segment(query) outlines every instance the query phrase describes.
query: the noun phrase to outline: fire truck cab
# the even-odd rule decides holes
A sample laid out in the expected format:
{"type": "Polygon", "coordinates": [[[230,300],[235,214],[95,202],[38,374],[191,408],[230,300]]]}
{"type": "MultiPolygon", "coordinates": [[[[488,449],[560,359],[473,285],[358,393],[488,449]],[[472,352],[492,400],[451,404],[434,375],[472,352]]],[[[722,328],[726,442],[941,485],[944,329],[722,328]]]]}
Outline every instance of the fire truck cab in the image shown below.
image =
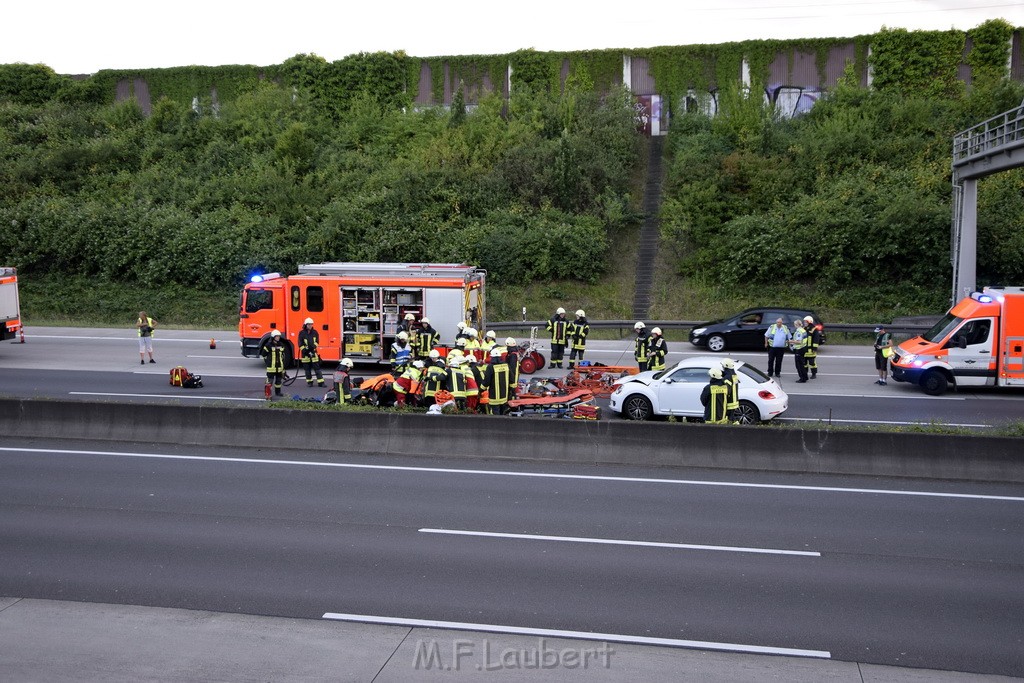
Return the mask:
{"type": "Polygon", "coordinates": [[[241,292],[239,330],[242,356],[257,357],[273,330],[279,330],[286,341],[286,365],[291,366],[297,356],[298,335],[306,318],[312,318],[320,339],[320,357],[326,361],[337,361],[345,357],[357,362],[387,362],[400,325],[408,313],[418,321],[426,316],[440,335],[440,342],[453,343],[458,321],[465,321],[468,326],[483,330],[486,271],[459,264],[332,262],[299,266],[297,275],[283,276],[278,273],[254,276],[241,292]]]}
{"type": "Polygon", "coordinates": [[[20,308],[20,302],[18,290],[17,269],[12,267],[0,267],[0,340],[13,339],[21,329],[20,308]]]}
{"type": "Polygon", "coordinates": [[[894,380],[919,384],[928,395],[943,394],[951,384],[957,387],[991,387],[1024,386],[1024,288],[1018,287],[984,288],[960,301],[926,333],[901,343],[892,358],[892,375],[894,380]]]}

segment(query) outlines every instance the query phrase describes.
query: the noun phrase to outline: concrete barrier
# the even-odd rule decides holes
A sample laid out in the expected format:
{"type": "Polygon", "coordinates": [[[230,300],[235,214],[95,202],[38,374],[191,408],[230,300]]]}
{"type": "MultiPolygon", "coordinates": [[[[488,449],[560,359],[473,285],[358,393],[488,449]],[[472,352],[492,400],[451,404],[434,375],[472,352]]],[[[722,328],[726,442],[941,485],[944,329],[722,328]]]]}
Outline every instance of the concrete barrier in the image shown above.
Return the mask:
{"type": "Polygon", "coordinates": [[[0,433],[12,437],[86,439],[270,449],[282,450],[280,457],[308,458],[308,451],[412,456],[512,459],[529,461],[891,476],[1024,483],[1024,441],[1014,438],[869,431],[741,427],[659,422],[642,424],[620,420],[600,421],[474,416],[433,416],[387,412],[354,412],[189,405],[157,405],[0,398],[0,433]]]}

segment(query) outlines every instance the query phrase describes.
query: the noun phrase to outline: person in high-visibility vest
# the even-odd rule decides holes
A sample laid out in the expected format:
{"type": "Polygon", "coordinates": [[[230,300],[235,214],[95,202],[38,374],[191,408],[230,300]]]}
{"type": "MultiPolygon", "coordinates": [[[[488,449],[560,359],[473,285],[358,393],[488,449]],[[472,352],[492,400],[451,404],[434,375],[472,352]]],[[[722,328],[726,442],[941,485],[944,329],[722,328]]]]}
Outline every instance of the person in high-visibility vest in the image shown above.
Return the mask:
{"type": "Polygon", "coordinates": [[[431,326],[429,318],[423,317],[419,322],[419,328],[415,337],[416,343],[415,353],[417,358],[424,360],[428,358],[432,349],[439,343],[440,339],[439,335],[436,329],[431,326]]]}
{"type": "Polygon", "coordinates": [[[550,335],[551,347],[550,368],[563,368],[563,363],[564,350],[568,340],[568,334],[569,324],[565,317],[565,309],[560,307],[556,311],[552,318],[548,320],[546,328],[550,335]]]}
{"type": "Polygon", "coordinates": [[[664,370],[666,366],[667,348],[667,344],[662,335],[662,331],[660,327],[655,327],[651,332],[648,348],[648,369],[658,371],[664,370]]]}
{"type": "Polygon", "coordinates": [[[634,324],[634,329],[637,336],[634,342],[634,358],[638,365],[639,372],[643,372],[649,369],[649,348],[650,338],[645,325],[641,320],[634,324]]]}
{"type": "Polygon", "coordinates": [[[483,355],[480,360],[483,362],[487,362],[491,350],[497,345],[495,330],[488,330],[485,335],[483,341],[481,341],[480,346],[483,355]]]}
{"type": "Polygon", "coordinates": [[[570,348],[570,352],[568,364],[569,368],[574,368],[580,360],[582,362],[585,351],[587,338],[589,334],[590,328],[585,315],[585,311],[581,309],[575,312],[575,320],[569,325],[568,332],[568,340],[570,348]]]}
{"type": "Polygon", "coordinates": [[[350,404],[352,401],[352,386],[350,374],[354,364],[349,358],[342,358],[337,367],[334,374],[334,389],[338,403],[345,404],[350,404]]]}
{"type": "Polygon", "coordinates": [[[466,356],[466,364],[464,368],[464,372],[466,376],[466,405],[469,412],[477,412],[480,396],[482,381],[482,374],[478,366],[478,359],[473,355],[466,356]]]}
{"type": "Polygon", "coordinates": [[[400,376],[405,370],[412,358],[413,349],[409,342],[409,333],[402,331],[397,334],[394,342],[392,343],[390,351],[390,361],[392,365],[392,371],[394,375],[400,376]]]}
{"type": "Polygon", "coordinates": [[[880,325],[874,329],[876,336],[874,344],[875,356],[875,363],[879,378],[875,383],[884,386],[887,384],[887,377],[890,360],[893,349],[893,344],[892,335],[886,330],[884,326],[880,325]]]}
{"type": "Polygon", "coordinates": [[[266,367],[267,383],[273,385],[275,395],[281,396],[283,383],[285,347],[281,337],[281,331],[274,329],[270,338],[260,351],[266,367]]]}
{"type": "Polygon", "coordinates": [[[505,415],[508,409],[508,403],[511,397],[514,385],[511,366],[507,360],[502,361],[502,352],[496,348],[490,352],[490,361],[484,373],[483,384],[488,393],[488,399],[487,410],[489,415],[505,415]]]}
{"type": "Polygon", "coordinates": [[[149,362],[155,364],[153,356],[153,346],[152,342],[156,321],[147,315],[145,311],[140,311],[136,325],[138,332],[140,360],[140,364],[145,364],[145,354],[148,353],[149,357],[149,362]]]}
{"type": "Polygon", "coordinates": [[[804,317],[807,340],[805,344],[805,365],[810,374],[810,379],[815,379],[818,371],[817,358],[818,354],[817,351],[822,339],[821,324],[816,324],[812,316],[808,315],[804,317]]]}
{"type": "Polygon", "coordinates": [[[306,318],[302,329],[298,335],[298,339],[301,361],[304,368],[307,386],[313,386],[312,373],[315,372],[317,385],[324,386],[324,381],[320,365],[319,348],[319,337],[312,318],[306,318]]]}
{"type": "Polygon", "coordinates": [[[466,375],[463,368],[465,361],[465,355],[450,354],[448,358],[448,368],[445,387],[453,396],[458,410],[465,410],[466,406],[467,388],[466,375]]]}
{"type": "Polygon", "coordinates": [[[713,367],[708,371],[710,382],[704,388],[701,395],[701,401],[704,406],[704,419],[707,424],[724,424],[727,420],[727,413],[728,389],[725,383],[721,367],[713,367]]]}
{"type": "Polygon", "coordinates": [[[734,359],[727,358],[722,361],[722,369],[723,379],[727,388],[727,399],[726,410],[729,421],[734,422],[738,422],[738,418],[737,414],[739,407],[738,390],[739,380],[739,376],[736,370],[736,365],[734,359]]]}
{"type": "Polygon", "coordinates": [[[423,376],[424,362],[421,360],[415,360],[407,367],[400,377],[394,380],[393,386],[396,396],[396,407],[404,407],[408,401],[414,406],[417,402],[420,385],[423,376]]]}
{"type": "Polygon", "coordinates": [[[808,381],[808,372],[805,358],[808,340],[807,332],[804,327],[804,321],[801,319],[797,319],[793,321],[795,327],[790,344],[794,353],[796,370],[799,377],[796,381],[798,383],[804,383],[808,381]]]}
{"type": "Polygon", "coordinates": [[[433,348],[429,355],[430,363],[426,368],[423,381],[423,400],[421,405],[429,407],[434,404],[437,391],[443,388],[446,377],[446,371],[444,366],[444,362],[437,350],[433,348]]]}

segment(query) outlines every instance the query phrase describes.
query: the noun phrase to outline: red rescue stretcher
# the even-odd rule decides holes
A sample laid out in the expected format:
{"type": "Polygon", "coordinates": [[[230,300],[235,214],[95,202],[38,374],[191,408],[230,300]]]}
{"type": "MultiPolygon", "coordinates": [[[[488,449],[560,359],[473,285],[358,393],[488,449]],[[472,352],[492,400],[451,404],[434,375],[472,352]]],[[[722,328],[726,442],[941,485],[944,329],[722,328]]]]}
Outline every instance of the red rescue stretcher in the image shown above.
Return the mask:
{"type": "Polygon", "coordinates": [[[575,389],[586,389],[598,397],[605,398],[610,397],[614,390],[613,383],[622,377],[638,374],[639,370],[636,366],[610,366],[597,363],[577,366],[568,373],[562,381],[566,388],[575,389]]]}

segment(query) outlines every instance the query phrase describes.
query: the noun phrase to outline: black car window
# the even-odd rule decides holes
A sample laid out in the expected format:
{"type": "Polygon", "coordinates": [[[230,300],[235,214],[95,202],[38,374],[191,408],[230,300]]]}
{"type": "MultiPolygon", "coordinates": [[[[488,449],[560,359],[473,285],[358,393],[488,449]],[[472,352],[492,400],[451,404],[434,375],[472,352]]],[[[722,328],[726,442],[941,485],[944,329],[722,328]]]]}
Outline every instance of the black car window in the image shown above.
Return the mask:
{"type": "Polygon", "coordinates": [[[744,364],[738,368],[738,372],[749,377],[757,383],[764,383],[769,381],[769,377],[756,367],[748,364],[744,364]]]}

